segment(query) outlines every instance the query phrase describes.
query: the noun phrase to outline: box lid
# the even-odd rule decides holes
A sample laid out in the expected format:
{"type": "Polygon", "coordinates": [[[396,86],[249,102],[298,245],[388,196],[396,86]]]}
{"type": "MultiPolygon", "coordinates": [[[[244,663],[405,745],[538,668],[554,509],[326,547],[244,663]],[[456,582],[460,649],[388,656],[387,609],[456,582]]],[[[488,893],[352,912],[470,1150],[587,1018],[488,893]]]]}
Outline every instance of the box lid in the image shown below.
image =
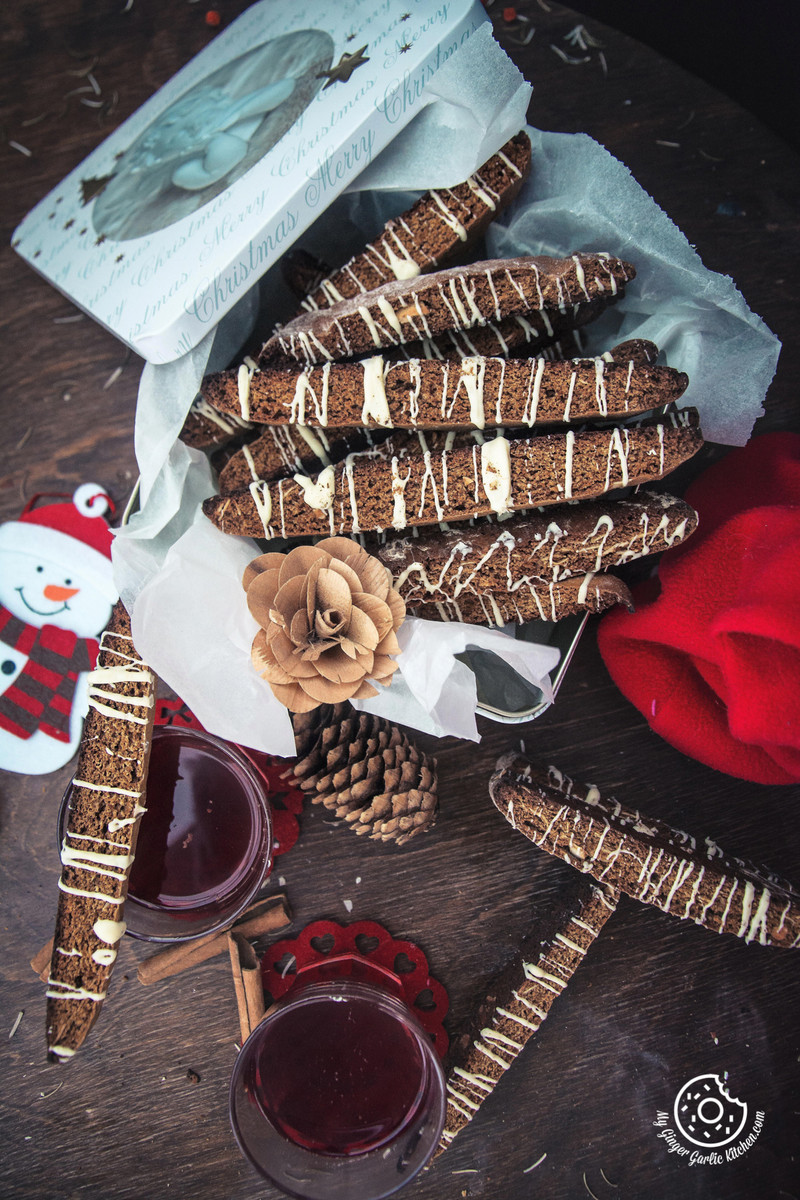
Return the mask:
{"type": "Polygon", "coordinates": [[[426,87],[439,68],[488,17],[478,0],[343,0],[335,5],[261,0],[246,11],[127,120],[25,217],[15,233],[12,246],[38,271],[79,306],[150,362],[170,362],[189,351],[426,104],[426,87]]]}

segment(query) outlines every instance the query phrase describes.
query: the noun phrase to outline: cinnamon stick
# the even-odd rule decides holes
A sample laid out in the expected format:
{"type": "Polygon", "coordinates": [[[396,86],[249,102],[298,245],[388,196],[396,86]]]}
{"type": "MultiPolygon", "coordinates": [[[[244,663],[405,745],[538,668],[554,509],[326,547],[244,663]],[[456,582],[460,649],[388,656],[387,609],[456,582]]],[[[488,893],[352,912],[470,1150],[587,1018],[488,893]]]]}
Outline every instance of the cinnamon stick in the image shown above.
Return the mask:
{"type": "Polygon", "coordinates": [[[54,943],[54,939],[52,936],[31,960],[30,965],[33,970],[43,982],[46,982],[49,975],[54,943]]]}
{"type": "Polygon", "coordinates": [[[259,960],[252,945],[241,933],[232,930],[228,932],[227,937],[240,1025],[242,1044],[265,1014],[265,1001],[259,960]]]}
{"type": "MultiPolygon", "coordinates": [[[[164,948],[138,965],[137,976],[141,984],[149,985],[182,972],[225,952],[228,948],[228,929],[193,940],[164,948]]],[[[233,925],[235,932],[246,938],[254,938],[274,932],[291,922],[291,913],[285,893],[279,893],[252,904],[233,925]]]]}

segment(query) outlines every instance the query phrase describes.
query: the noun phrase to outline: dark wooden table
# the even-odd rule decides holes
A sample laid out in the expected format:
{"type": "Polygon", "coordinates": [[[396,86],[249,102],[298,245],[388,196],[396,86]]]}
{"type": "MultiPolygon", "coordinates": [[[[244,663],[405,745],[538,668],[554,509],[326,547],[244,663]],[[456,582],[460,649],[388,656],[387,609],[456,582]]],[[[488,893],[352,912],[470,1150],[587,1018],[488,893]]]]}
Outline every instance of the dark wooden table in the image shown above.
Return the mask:
{"type": "MultiPolygon", "coordinates": [[[[744,945],[631,902],[622,905],[536,1037],[453,1148],[407,1190],[418,1198],[669,1200],[799,1196],[800,960],[792,953],[744,945]],[[669,1152],[652,1124],[689,1078],[726,1071],[732,1092],[765,1114],[761,1137],[731,1165],[692,1167],[669,1152]]],[[[227,1089],[238,1032],[229,966],[221,959],[149,989],[139,985],[134,972],[147,947],[125,939],[104,1012],[83,1052],[65,1069],[44,1061],[44,995],[27,962],[51,932],[56,896],[55,814],[70,768],[49,776],[0,778],[0,880],[3,939],[0,1194],[10,1197],[264,1197],[276,1195],[240,1157],[227,1124],[227,1089]]],[[[316,808],[304,811],[300,840],[280,864],[299,930],[313,918],[375,919],[426,949],[433,973],[450,990],[450,1030],[471,1013],[487,980],[507,961],[536,911],[550,903],[569,872],[513,833],[487,800],[487,781],[497,756],[524,738],[529,749],[624,800],[800,881],[799,789],[750,785],[705,768],[664,744],[616,690],[602,665],[590,625],[554,707],[532,724],[512,728],[481,719],[481,744],[419,739],[438,755],[442,814],[434,831],[399,850],[356,838],[316,808]]],[[[785,342],[758,432],[798,426],[798,158],[735,103],[608,27],[586,22],[603,47],[589,49],[585,63],[564,62],[552,45],[574,56],[565,37],[581,19],[567,9],[528,1],[516,9],[527,21],[506,22],[498,3],[491,10],[499,40],[536,87],[529,120],[545,129],[588,132],[624,162],[698,249],[707,266],[732,276],[750,305],[785,342]]],[[[8,102],[3,118],[3,246],[23,214],[211,37],[203,3],[43,0],[3,14],[8,102]],[[86,93],[69,95],[90,67],[104,104],[85,105],[86,93]]],[[[1,520],[14,519],[34,492],[72,489],[86,478],[101,483],[123,506],[136,476],[132,434],[140,362],[5,249],[0,260],[3,319],[1,520]]],[[[226,0],[219,8],[226,22],[246,7],[242,0],[226,0]]]]}

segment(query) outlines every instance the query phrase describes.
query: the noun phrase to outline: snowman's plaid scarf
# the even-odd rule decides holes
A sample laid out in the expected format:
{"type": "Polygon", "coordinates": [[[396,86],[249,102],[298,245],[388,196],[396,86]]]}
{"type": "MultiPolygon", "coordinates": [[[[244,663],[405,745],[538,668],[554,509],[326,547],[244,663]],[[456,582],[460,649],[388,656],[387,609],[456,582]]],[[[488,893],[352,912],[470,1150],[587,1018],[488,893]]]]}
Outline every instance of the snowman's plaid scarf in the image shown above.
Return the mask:
{"type": "Polygon", "coordinates": [[[0,697],[0,727],[22,739],[28,739],[38,729],[58,741],[68,742],[72,702],[78,674],[94,668],[98,650],[97,640],[80,638],[73,632],[48,624],[40,628],[26,624],[0,604],[0,641],[28,657],[17,678],[0,697]]]}

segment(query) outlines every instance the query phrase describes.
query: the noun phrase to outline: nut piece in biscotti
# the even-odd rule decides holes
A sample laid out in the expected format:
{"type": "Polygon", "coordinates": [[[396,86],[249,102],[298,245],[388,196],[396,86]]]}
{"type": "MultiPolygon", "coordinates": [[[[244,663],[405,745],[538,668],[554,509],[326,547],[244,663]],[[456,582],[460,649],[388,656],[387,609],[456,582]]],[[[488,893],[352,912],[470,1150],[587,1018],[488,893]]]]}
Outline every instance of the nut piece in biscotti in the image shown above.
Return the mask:
{"type": "Polygon", "coordinates": [[[62,863],[52,959],[47,987],[47,1043],[50,1059],[66,1062],[78,1050],[97,1018],[109,984],[119,942],[125,931],[123,915],[128,882],[144,800],[154,715],[155,677],[134,649],[127,611],[118,601],[101,639],[97,665],[89,677],[89,710],[84,724],[69,808],[67,831],[62,847],[62,863]]]}
{"type": "Polygon", "coordinates": [[[582,499],[593,499],[613,489],[658,480],[698,451],[702,443],[695,410],[688,409],[654,422],[512,439],[499,436],[479,444],[446,446],[439,452],[407,448],[387,461],[385,447],[349,456],[342,465],[325,468],[316,479],[296,475],[293,480],[260,481],[230,495],[211,497],[203,502],[203,513],[223,532],[250,537],[290,537],[345,534],[454,521],[582,499]]]}
{"type": "Polygon", "coordinates": [[[501,627],[508,624],[542,620],[555,622],[582,612],[600,613],[620,603],[632,610],[633,606],[630,590],[622,580],[610,574],[589,572],[580,576],[574,576],[558,581],[528,577],[523,585],[507,591],[485,589],[478,593],[461,593],[456,599],[444,597],[437,600],[413,600],[407,603],[408,614],[426,619],[501,627]]]}
{"type": "Polygon", "coordinates": [[[717,933],[730,933],[749,943],[794,948],[800,945],[800,893],[791,883],[744,860],[727,855],[709,838],[697,838],[619,803],[612,797],[604,798],[596,787],[577,783],[556,769],[533,761],[521,754],[512,753],[500,759],[490,781],[490,795],[495,805],[511,824],[540,848],[575,866],[578,870],[679,918],[690,920],[717,933]]]}
{"type": "Polygon", "coordinates": [[[452,1041],[447,1062],[447,1105],[445,1123],[437,1153],[441,1153],[476,1114],[522,1050],[537,1031],[616,908],[620,893],[585,879],[575,879],[553,911],[540,917],[508,965],[487,985],[485,995],[466,1031],[452,1041]]]}
{"type": "MultiPolygon", "coordinates": [[[[604,356],[555,362],[542,356],[530,359],[466,357],[456,360],[386,361],[380,354],[354,363],[336,363],[292,371],[267,367],[252,376],[249,393],[249,419],[271,425],[318,426],[325,429],[362,425],[366,427],[439,429],[536,427],[549,424],[577,424],[588,420],[619,419],[664,407],[679,399],[689,383],[686,374],[669,367],[623,359],[616,348],[604,356]]],[[[240,400],[234,372],[206,378],[203,393],[220,409],[236,413],[240,400]]]]}
{"type": "MultiPolygon", "coordinates": [[[[465,181],[451,188],[441,188],[428,191],[400,216],[390,219],[379,236],[338,270],[331,272],[309,290],[302,307],[308,311],[327,307],[342,300],[362,294],[395,279],[407,280],[449,264],[461,258],[484,232],[491,222],[517,195],[530,169],[531,147],[527,134],[522,130],[465,181]]],[[[308,260],[301,260],[305,267],[308,279],[308,260]]]]}
{"type": "Polygon", "coordinates": [[[527,311],[562,310],[599,296],[615,296],[636,273],[633,266],[607,253],[576,253],[564,258],[533,256],[488,260],[419,276],[413,280],[396,280],[322,310],[299,316],[277,330],[264,346],[259,356],[259,366],[291,359],[310,365],[373,353],[384,347],[435,336],[449,329],[466,329],[527,311]]]}
{"type": "Polygon", "coordinates": [[[365,535],[364,546],[390,570],[395,586],[410,607],[419,602],[458,601],[465,596],[479,597],[483,592],[513,592],[527,588],[529,581],[559,580],[582,573],[607,569],[663,550],[688,538],[697,527],[697,513],[686,501],[664,494],[641,490],[628,498],[564,505],[514,516],[501,523],[482,518],[468,527],[423,530],[401,537],[365,535]]]}

